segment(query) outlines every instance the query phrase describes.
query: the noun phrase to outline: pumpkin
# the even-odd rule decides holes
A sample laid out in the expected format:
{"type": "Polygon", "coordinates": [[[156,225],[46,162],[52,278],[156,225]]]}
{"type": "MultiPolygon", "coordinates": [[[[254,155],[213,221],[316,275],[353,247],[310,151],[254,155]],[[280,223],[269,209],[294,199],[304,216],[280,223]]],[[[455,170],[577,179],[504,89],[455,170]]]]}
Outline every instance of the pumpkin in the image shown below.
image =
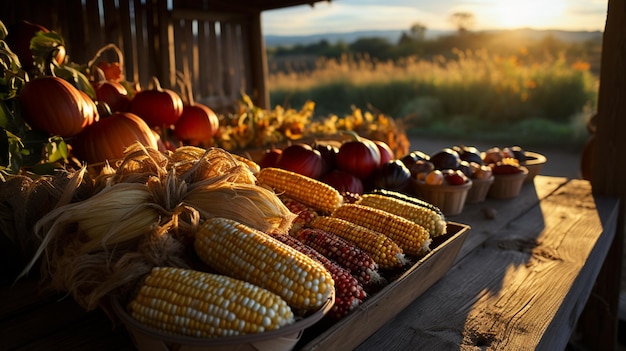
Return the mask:
{"type": "Polygon", "coordinates": [[[206,147],[211,146],[212,138],[219,132],[220,122],[218,116],[213,110],[204,104],[196,103],[194,100],[191,83],[188,78],[179,73],[177,75],[183,95],[183,110],[179,119],[174,125],[174,133],[179,140],[188,145],[206,147]]]}
{"type": "Polygon", "coordinates": [[[130,108],[130,112],[139,116],[151,127],[165,127],[164,130],[176,123],[182,114],[183,110],[183,102],[181,97],[175,92],[169,89],[162,89],[157,79],[153,79],[153,88],[137,92],[131,101],[130,108]]]}
{"type": "Polygon", "coordinates": [[[130,102],[127,89],[121,83],[107,80],[102,80],[93,84],[97,99],[108,104],[112,112],[126,111],[130,102]]]}
{"type": "Polygon", "coordinates": [[[182,115],[174,125],[174,133],[178,139],[188,145],[208,147],[212,139],[219,130],[219,119],[215,112],[207,106],[199,103],[195,103],[192,105],[184,105],[182,115]]]}
{"type": "MultiPolygon", "coordinates": [[[[18,56],[23,69],[28,71],[34,67],[35,63],[33,57],[33,53],[30,48],[31,40],[38,32],[49,33],[49,29],[39,24],[23,20],[11,25],[8,29],[8,33],[5,39],[5,41],[11,50],[18,56]]],[[[65,61],[66,55],[66,49],[62,46],[58,46],[54,58],[57,64],[61,65],[65,61]]]]}
{"type": "Polygon", "coordinates": [[[78,134],[86,127],[96,122],[99,118],[98,111],[92,99],[65,80],[54,76],[47,76],[33,79],[25,85],[19,96],[19,102],[23,119],[30,127],[63,137],[70,137],[78,134]]]}
{"type": "Polygon", "coordinates": [[[71,143],[75,155],[79,160],[87,162],[89,164],[97,164],[108,160],[112,161],[123,158],[125,149],[137,142],[148,147],[158,149],[158,142],[150,127],[139,116],[126,112],[117,112],[100,120],[87,128],[73,139],[71,143]]]}

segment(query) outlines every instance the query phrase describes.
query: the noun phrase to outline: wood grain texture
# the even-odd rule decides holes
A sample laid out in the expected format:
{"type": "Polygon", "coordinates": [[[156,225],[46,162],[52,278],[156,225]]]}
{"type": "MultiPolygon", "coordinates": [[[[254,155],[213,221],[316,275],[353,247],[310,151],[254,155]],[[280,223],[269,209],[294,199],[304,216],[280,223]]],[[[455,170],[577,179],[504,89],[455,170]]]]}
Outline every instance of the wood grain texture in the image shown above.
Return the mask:
{"type": "Polygon", "coordinates": [[[466,349],[499,350],[505,349],[526,350],[555,350],[564,349],[601,266],[611,241],[616,215],[616,200],[607,200],[602,206],[607,213],[606,218],[599,215],[595,205],[597,200],[590,196],[590,184],[583,181],[571,181],[502,229],[458,262],[448,274],[394,319],[361,345],[359,350],[380,349],[416,349],[431,350],[466,349]],[[607,227],[602,231],[605,220],[607,227]]]}

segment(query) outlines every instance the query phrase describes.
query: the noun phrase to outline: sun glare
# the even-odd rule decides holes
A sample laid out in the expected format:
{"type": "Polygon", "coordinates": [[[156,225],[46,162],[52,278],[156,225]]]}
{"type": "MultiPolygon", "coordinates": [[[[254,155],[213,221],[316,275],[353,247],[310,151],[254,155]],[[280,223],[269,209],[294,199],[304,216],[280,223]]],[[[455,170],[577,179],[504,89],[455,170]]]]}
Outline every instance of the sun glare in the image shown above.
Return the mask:
{"type": "Polygon", "coordinates": [[[500,27],[509,28],[513,28],[528,27],[537,28],[541,27],[545,28],[558,26],[562,23],[566,5],[564,0],[528,0],[524,1],[516,0],[501,0],[494,3],[494,11],[500,27]]]}

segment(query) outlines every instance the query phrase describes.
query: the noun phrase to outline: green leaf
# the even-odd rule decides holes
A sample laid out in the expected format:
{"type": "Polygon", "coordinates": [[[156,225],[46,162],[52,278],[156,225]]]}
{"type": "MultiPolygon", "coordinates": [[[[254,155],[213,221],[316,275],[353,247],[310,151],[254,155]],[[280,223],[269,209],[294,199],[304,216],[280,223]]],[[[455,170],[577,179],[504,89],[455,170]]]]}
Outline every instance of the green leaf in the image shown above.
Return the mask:
{"type": "Polygon", "coordinates": [[[75,68],[68,65],[62,65],[60,66],[55,66],[53,69],[54,75],[67,81],[75,87],[80,90],[86,93],[90,97],[95,100],[96,96],[95,90],[89,81],[86,75],[79,70],[75,68]]]}
{"type": "Polygon", "coordinates": [[[69,153],[67,145],[63,139],[58,136],[54,136],[49,139],[45,147],[47,156],[46,162],[53,163],[61,160],[65,160],[69,157],[69,153]]]}

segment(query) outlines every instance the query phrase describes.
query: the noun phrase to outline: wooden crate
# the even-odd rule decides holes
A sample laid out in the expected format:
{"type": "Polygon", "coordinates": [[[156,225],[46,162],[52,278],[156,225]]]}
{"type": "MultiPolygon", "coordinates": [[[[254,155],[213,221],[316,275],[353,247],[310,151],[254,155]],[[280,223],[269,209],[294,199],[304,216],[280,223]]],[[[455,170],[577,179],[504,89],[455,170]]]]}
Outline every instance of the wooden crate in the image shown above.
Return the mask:
{"type": "Polygon", "coordinates": [[[415,263],[407,270],[381,290],[371,296],[355,310],[336,323],[322,321],[306,330],[295,349],[306,351],[319,350],[350,350],[355,348],[433,285],[450,270],[468,234],[470,227],[466,225],[454,222],[448,222],[447,234],[434,240],[431,246],[432,251],[415,263]]]}

